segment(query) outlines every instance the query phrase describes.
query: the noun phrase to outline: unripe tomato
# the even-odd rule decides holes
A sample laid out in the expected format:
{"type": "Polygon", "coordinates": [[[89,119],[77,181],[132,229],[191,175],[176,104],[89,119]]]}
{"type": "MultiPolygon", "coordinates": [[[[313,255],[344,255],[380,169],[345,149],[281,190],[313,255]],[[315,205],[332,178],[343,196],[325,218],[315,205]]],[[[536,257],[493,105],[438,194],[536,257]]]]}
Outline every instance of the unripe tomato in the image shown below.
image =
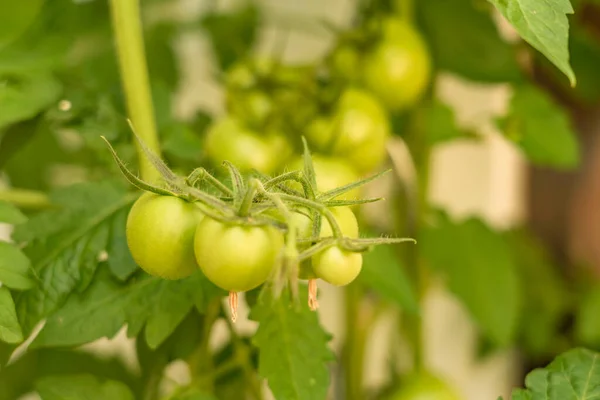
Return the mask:
{"type": "MultiPolygon", "coordinates": [[[[353,182],[361,178],[350,166],[344,159],[329,157],[324,157],[313,153],[312,157],[317,183],[317,187],[320,192],[325,192],[353,182]]],[[[338,197],[338,199],[357,199],[360,194],[360,188],[356,188],[338,197]]],[[[303,170],[303,158],[297,158],[288,165],[288,170],[303,170]]],[[[302,187],[300,183],[290,181],[289,186],[297,190],[302,191],[302,187]]]]}
{"type": "Polygon", "coordinates": [[[427,372],[422,372],[406,378],[406,381],[397,392],[390,396],[388,400],[461,400],[457,393],[445,382],[439,378],[427,372]]]}
{"type": "Polygon", "coordinates": [[[313,256],[312,265],[313,270],[318,277],[331,284],[337,286],[344,286],[354,281],[361,271],[363,258],[362,254],[346,251],[337,246],[333,246],[313,256]]]}
{"type": "Polygon", "coordinates": [[[129,213],[126,225],[126,235],[128,246],[133,258],[140,267],[149,274],[167,279],[178,279],[187,277],[198,269],[194,255],[194,236],[197,225],[203,219],[203,215],[197,206],[176,197],[166,196],[161,196],[151,193],[145,193],[135,203],[129,213]]]}
{"type": "Polygon", "coordinates": [[[397,18],[390,18],[384,22],[383,40],[367,53],[363,60],[364,82],[365,86],[379,98],[385,106],[392,110],[402,110],[415,104],[424,92],[429,82],[431,71],[431,62],[429,53],[425,43],[421,36],[411,25],[397,18]]]}
{"type": "Polygon", "coordinates": [[[250,226],[230,225],[205,217],[197,227],[194,240],[194,249],[197,262],[203,272],[210,281],[225,290],[232,292],[238,292],[247,291],[255,288],[266,281],[275,266],[283,245],[283,236],[279,231],[271,226],[250,226]]]}
{"type": "MultiPolygon", "coordinates": [[[[333,285],[339,286],[343,286],[348,284],[356,278],[360,272],[362,267],[362,254],[346,251],[337,246],[333,246],[313,256],[312,261],[312,267],[315,274],[320,278],[333,285]]],[[[336,207],[330,209],[337,221],[341,231],[344,236],[354,238],[358,237],[359,232],[357,220],[350,208],[346,207],[336,207]]],[[[323,216],[321,226],[320,237],[328,237],[333,235],[333,230],[327,219],[323,216]]]]}
{"type": "Polygon", "coordinates": [[[318,150],[343,158],[359,172],[367,172],[372,170],[380,164],[385,157],[385,145],[390,133],[389,123],[386,112],[378,100],[365,91],[354,88],[349,88],[340,97],[333,113],[329,116],[316,119],[306,130],[306,136],[310,143],[318,150]]]}
{"type": "Polygon", "coordinates": [[[247,171],[254,169],[264,173],[270,174],[278,169],[282,161],[286,159],[292,152],[291,146],[285,137],[278,133],[266,133],[260,136],[247,128],[234,118],[225,118],[215,122],[209,127],[206,138],[205,145],[208,156],[214,164],[218,165],[225,161],[229,161],[242,171],[247,171]]]}
{"type": "MultiPolygon", "coordinates": [[[[359,234],[359,229],[356,217],[349,207],[333,207],[328,209],[335,218],[343,235],[352,238],[357,238],[359,234]]],[[[333,230],[328,219],[324,216],[322,216],[322,220],[320,232],[320,237],[326,237],[333,236],[333,230]]]]}
{"type": "Polygon", "coordinates": [[[263,127],[267,120],[273,113],[275,108],[275,104],[269,95],[259,90],[250,90],[248,91],[239,91],[228,92],[226,99],[227,108],[230,113],[241,121],[253,127],[263,127]]]}

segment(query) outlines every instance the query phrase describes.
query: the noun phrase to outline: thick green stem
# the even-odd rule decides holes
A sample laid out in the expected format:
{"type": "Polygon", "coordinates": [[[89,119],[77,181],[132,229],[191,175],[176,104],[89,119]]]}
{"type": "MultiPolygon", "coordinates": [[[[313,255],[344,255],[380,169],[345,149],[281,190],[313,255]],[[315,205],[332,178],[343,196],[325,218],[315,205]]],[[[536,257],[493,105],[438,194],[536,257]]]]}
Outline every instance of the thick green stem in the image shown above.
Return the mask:
{"type": "Polygon", "coordinates": [[[253,203],[253,201],[257,191],[257,187],[254,185],[249,185],[249,186],[245,194],[239,209],[238,211],[238,215],[243,217],[248,216],[253,203]]]}
{"type": "MultiPolygon", "coordinates": [[[[414,220],[409,234],[419,240],[423,226],[423,222],[427,213],[428,207],[429,171],[431,148],[425,139],[421,127],[421,120],[422,114],[416,109],[412,117],[410,133],[407,139],[416,169],[418,171],[416,193],[415,198],[411,199],[411,206],[414,220]]],[[[417,246],[409,246],[406,255],[406,259],[410,274],[415,287],[420,304],[422,304],[428,287],[427,269],[417,246]]],[[[412,346],[413,352],[413,367],[418,370],[424,367],[423,323],[421,315],[411,315],[407,314],[405,320],[407,327],[408,338],[412,346]]]]}
{"type": "MultiPolygon", "coordinates": [[[[160,157],[160,147],[155,124],[153,106],[145,54],[139,0],[110,0],[112,21],[118,55],[121,77],[124,89],[129,117],[138,134],[146,144],[148,148],[160,157]]],[[[140,166],[141,175],[144,180],[153,182],[159,179],[159,174],[145,157],[140,145],[136,142],[140,166]]]]}
{"type": "Polygon", "coordinates": [[[0,201],[5,201],[13,204],[21,208],[28,209],[44,209],[52,206],[49,198],[45,193],[31,190],[21,189],[12,189],[0,190],[0,201]]]}
{"type": "Polygon", "coordinates": [[[345,350],[345,361],[344,365],[345,371],[345,398],[348,400],[363,400],[363,395],[362,390],[364,359],[364,350],[366,342],[366,327],[361,325],[366,321],[361,321],[359,317],[360,312],[361,292],[361,288],[356,283],[345,288],[346,300],[346,332],[347,336],[345,350]]]}

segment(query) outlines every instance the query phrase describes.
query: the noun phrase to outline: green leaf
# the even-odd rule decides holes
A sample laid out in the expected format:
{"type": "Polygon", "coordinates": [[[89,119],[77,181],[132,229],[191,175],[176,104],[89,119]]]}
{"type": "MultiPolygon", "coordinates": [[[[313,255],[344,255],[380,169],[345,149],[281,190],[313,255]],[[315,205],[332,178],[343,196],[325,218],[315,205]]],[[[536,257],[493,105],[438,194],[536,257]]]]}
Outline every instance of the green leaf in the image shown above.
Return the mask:
{"type": "Polygon", "coordinates": [[[22,290],[30,289],[34,284],[31,278],[31,265],[29,260],[20,249],[9,243],[3,242],[0,241],[0,283],[3,285],[13,289],[22,290]]]}
{"type": "Polygon", "coordinates": [[[71,375],[69,376],[51,376],[45,377],[37,381],[36,388],[42,400],[104,400],[108,399],[115,400],[134,400],[134,396],[126,385],[119,381],[109,380],[102,381],[96,377],[91,375],[71,375]]]}
{"type": "Polygon", "coordinates": [[[419,21],[430,46],[434,60],[438,67],[463,76],[471,80],[493,82],[518,80],[521,76],[520,69],[516,59],[515,49],[500,37],[498,30],[489,11],[481,7],[477,7],[475,1],[457,0],[429,0],[415,2],[419,16],[419,21]]]}
{"type": "Polygon", "coordinates": [[[600,354],[581,348],[576,348],[560,355],[544,369],[537,369],[528,374],[525,381],[526,390],[519,389],[513,392],[512,400],[594,400],[600,397],[600,354]]]}
{"type": "Polygon", "coordinates": [[[211,394],[201,391],[197,389],[192,389],[186,391],[182,393],[176,394],[169,399],[173,400],[217,400],[217,398],[211,394]]]}
{"type": "Polygon", "coordinates": [[[13,205],[9,203],[4,201],[0,201],[0,222],[12,224],[19,224],[25,222],[27,219],[25,215],[17,208],[13,205]]]}
{"type": "Polygon", "coordinates": [[[289,291],[284,291],[278,299],[272,298],[272,291],[268,289],[262,292],[257,304],[251,309],[250,318],[260,323],[252,342],[259,348],[259,374],[267,380],[275,398],[290,400],[317,400],[326,398],[330,377],[327,363],[333,359],[333,355],[327,344],[330,337],[319,324],[317,314],[308,309],[306,291],[301,291],[298,305],[291,301],[289,291]]]}
{"type": "Polygon", "coordinates": [[[0,287],[0,340],[9,343],[20,343],[23,339],[23,334],[16,315],[15,306],[9,290],[5,287],[0,287]]]}
{"type": "Polygon", "coordinates": [[[423,116],[422,120],[423,124],[423,131],[430,145],[434,145],[460,138],[465,138],[469,137],[465,132],[457,127],[453,110],[447,105],[438,100],[435,99],[423,109],[423,116]]]}
{"type": "Polygon", "coordinates": [[[179,123],[168,125],[162,133],[165,138],[163,142],[163,149],[166,154],[184,160],[198,162],[201,158],[203,143],[201,137],[191,130],[188,126],[179,123]]]}
{"type": "Polygon", "coordinates": [[[129,212],[129,208],[125,208],[116,214],[115,218],[112,224],[107,251],[109,255],[108,261],[108,265],[113,275],[123,281],[130,277],[138,268],[129,250],[127,243],[125,231],[127,217],[129,212]]]}
{"type": "Polygon", "coordinates": [[[596,346],[600,345],[600,322],[597,316],[600,311],[600,285],[595,285],[585,293],[577,311],[575,327],[575,334],[579,342],[591,346],[596,346]]]}
{"type": "Polygon", "coordinates": [[[507,137],[518,145],[530,161],[535,165],[546,166],[563,169],[573,169],[579,164],[580,156],[580,151],[576,135],[572,127],[566,111],[552,101],[546,93],[531,85],[516,86],[510,105],[508,115],[498,121],[498,125],[507,137]]]}
{"type": "Polygon", "coordinates": [[[39,71],[33,72],[16,71],[12,72],[0,72],[0,82],[4,82],[0,87],[0,109],[2,109],[2,113],[0,113],[0,129],[10,124],[32,118],[58,99],[61,93],[62,87],[59,81],[47,72],[39,71]]]}
{"type": "Polygon", "coordinates": [[[107,249],[111,228],[115,215],[121,210],[129,206],[135,197],[128,195],[121,185],[109,182],[79,184],[56,191],[51,196],[52,203],[61,207],[34,216],[25,223],[17,226],[12,237],[18,242],[28,243],[24,250],[31,261],[38,285],[30,290],[16,296],[17,311],[23,328],[27,334],[42,319],[62,306],[71,292],[84,290],[89,285],[98,264],[100,253],[107,249]]]}
{"type": "Polygon", "coordinates": [[[105,273],[99,273],[87,291],[79,295],[72,295],[63,307],[48,318],[43,328],[33,342],[31,347],[74,346],[87,343],[100,338],[113,336],[127,323],[129,336],[137,336],[146,324],[146,339],[150,347],[155,348],[163,342],[175,329],[194,305],[205,288],[210,288],[212,284],[199,272],[189,278],[175,281],[171,281],[145,275],[126,284],[118,282],[105,273]]]}
{"type": "Polygon", "coordinates": [[[86,351],[65,349],[29,349],[26,353],[12,361],[0,374],[0,400],[10,400],[19,399],[24,395],[33,391],[35,382],[41,378],[47,376],[82,374],[91,374],[99,378],[120,380],[125,383],[141,398],[141,392],[142,382],[137,372],[130,370],[119,355],[108,356],[105,354],[97,355],[86,351]]]}
{"type": "Polygon", "coordinates": [[[228,69],[234,62],[250,53],[257,36],[257,30],[260,20],[260,15],[258,7],[248,2],[247,5],[229,13],[211,13],[204,16],[201,22],[201,26],[205,29],[211,40],[212,47],[220,66],[222,70],[228,69]]]}
{"type": "Polygon", "coordinates": [[[576,79],[569,63],[568,38],[569,26],[567,14],[573,14],[573,8],[568,0],[540,1],[536,0],[489,0],[511,24],[525,41],[526,41],[543,54],[567,76],[574,87],[576,79]]]}
{"type": "Polygon", "coordinates": [[[522,282],[527,282],[527,290],[523,291],[524,297],[522,315],[520,323],[520,334],[524,349],[531,354],[538,356],[552,355],[554,342],[559,335],[562,321],[569,309],[571,303],[564,279],[559,273],[560,269],[553,262],[542,244],[531,233],[521,229],[509,233],[507,237],[522,282]]]}
{"type": "Polygon", "coordinates": [[[395,254],[392,246],[377,246],[371,251],[363,254],[363,267],[357,280],[380,295],[385,299],[394,303],[405,310],[414,313],[418,312],[419,308],[414,290],[405,272],[405,267],[401,265],[399,257],[395,254]]]}
{"type": "Polygon", "coordinates": [[[26,0],[18,3],[6,2],[0,3],[0,47],[2,47],[16,38],[23,33],[36,18],[45,0],[26,0]]]}
{"type": "Polygon", "coordinates": [[[423,256],[430,266],[447,277],[449,287],[465,305],[482,330],[496,345],[505,346],[511,343],[517,331],[522,297],[519,279],[509,248],[502,235],[493,231],[480,220],[473,218],[457,223],[450,221],[447,217],[440,215],[436,224],[425,228],[419,242],[423,256]]]}

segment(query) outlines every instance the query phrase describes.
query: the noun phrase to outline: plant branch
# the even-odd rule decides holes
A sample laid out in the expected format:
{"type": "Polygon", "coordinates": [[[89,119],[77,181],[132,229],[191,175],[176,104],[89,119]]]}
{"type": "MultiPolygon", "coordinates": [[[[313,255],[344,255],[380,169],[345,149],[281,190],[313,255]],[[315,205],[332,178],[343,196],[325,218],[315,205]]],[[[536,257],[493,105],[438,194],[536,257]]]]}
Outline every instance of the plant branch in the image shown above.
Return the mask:
{"type": "MultiPolygon", "coordinates": [[[[119,62],[121,76],[127,104],[128,113],[137,132],[146,144],[156,155],[160,157],[160,146],[154,118],[154,112],[147,68],[139,3],[139,0],[110,0],[112,22],[119,62]]],[[[145,157],[140,144],[136,141],[136,146],[139,160],[141,175],[144,180],[154,182],[159,178],[159,174],[145,157]]]]}
{"type": "Polygon", "coordinates": [[[52,204],[48,196],[42,192],[24,189],[17,189],[12,188],[4,190],[0,190],[0,201],[5,201],[13,204],[21,208],[28,209],[42,209],[51,207],[52,204]]]}

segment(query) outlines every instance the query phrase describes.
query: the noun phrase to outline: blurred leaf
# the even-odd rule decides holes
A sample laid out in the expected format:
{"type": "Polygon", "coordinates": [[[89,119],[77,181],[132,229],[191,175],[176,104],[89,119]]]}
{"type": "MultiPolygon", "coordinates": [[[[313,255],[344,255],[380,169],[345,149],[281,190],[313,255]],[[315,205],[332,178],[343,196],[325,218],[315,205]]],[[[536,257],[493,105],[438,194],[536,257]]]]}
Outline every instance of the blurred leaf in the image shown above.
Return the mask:
{"type": "Polygon", "coordinates": [[[211,394],[201,391],[197,389],[191,389],[179,394],[175,394],[175,395],[169,398],[172,400],[217,400],[217,398],[211,394]]]}
{"type": "Polygon", "coordinates": [[[138,377],[129,371],[120,359],[111,357],[99,356],[79,350],[35,349],[28,349],[28,351],[0,372],[0,400],[14,400],[25,394],[34,390],[34,383],[38,378],[50,375],[54,376],[87,373],[106,379],[116,379],[124,382],[138,395],[141,390],[141,383],[138,377]]]}
{"type": "Polygon", "coordinates": [[[259,348],[259,372],[262,377],[268,380],[269,386],[275,398],[294,400],[304,400],[325,399],[327,392],[330,378],[327,363],[333,359],[333,355],[327,344],[330,337],[319,324],[317,314],[311,311],[306,305],[307,301],[306,292],[300,291],[299,305],[291,302],[289,292],[284,291],[278,299],[273,298],[271,290],[265,290],[261,295],[258,302],[251,310],[250,318],[260,323],[252,342],[259,348]]]}
{"type": "Polygon", "coordinates": [[[570,300],[568,291],[562,278],[559,273],[559,269],[550,259],[542,244],[526,230],[518,230],[509,233],[507,237],[522,281],[527,283],[527,290],[524,291],[523,311],[520,323],[521,334],[524,348],[533,355],[550,355],[553,351],[553,342],[556,338],[562,321],[570,307],[570,300]]]}
{"type": "Polygon", "coordinates": [[[258,7],[253,4],[249,3],[235,11],[227,13],[212,13],[208,14],[202,19],[201,24],[210,37],[213,50],[219,65],[222,70],[227,70],[233,63],[249,54],[256,39],[257,35],[257,28],[260,22],[260,13],[258,7]]]}
{"type": "Polygon", "coordinates": [[[510,250],[502,235],[492,230],[480,220],[473,218],[457,223],[450,221],[446,216],[440,215],[436,224],[426,228],[419,241],[423,256],[430,266],[447,277],[450,289],[463,302],[485,334],[497,345],[506,346],[511,343],[517,331],[522,297],[519,279],[510,250]]]}
{"type": "Polygon", "coordinates": [[[4,2],[0,2],[0,48],[4,46],[16,38],[24,32],[37,16],[44,1],[45,0],[25,0],[17,3],[8,1],[4,2]]]}
{"type": "Polygon", "coordinates": [[[129,388],[122,382],[111,380],[107,380],[103,381],[96,377],[91,375],[72,375],[68,376],[49,376],[39,379],[36,383],[36,388],[42,400],[104,400],[108,399],[115,400],[134,400],[134,397],[129,388]]]}
{"type": "Polygon", "coordinates": [[[12,244],[0,241],[0,283],[4,286],[14,289],[23,290],[29,289],[35,285],[31,278],[31,263],[21,250],[12,244]]]}
{"type": "Polygon", "coordinates": [[[491,82],[498,82],[519,80],[521,76],[520,69],[516,59],[516,53],[512,46],[501,38],[490,11],[482,7],[476,7],[476,2],[469,0],[430,0],[416,2],[422,27],[432,51],[434,60],[438,67],[463,76],[471,80],[491,82]]]}
{"type": "Polygon", "coordinates": [[[600,310],[600,285],[596,284],[585,293],[577,311],[575,327],[575,333],[577,340],[586,345],[595,347],[600,346],[600,321],[598,317],[600,310]]]}
{"type": "Polygon", "coordinates": [[[202,153],[203,141],[200,136],[194,133],[190,128],[183,124],[182,123],[169,125],[162,133],[164,136],[163,149],[166,154],[182,160],[198,162],[202,153]]]}
{"type": "Polygon", "coordinates": [[[0,286],[0,340],[10,344],[11,343],[20,343],[23,339],[23,335],[19,324],[16,315],[15,306],[10,292],[5,286],[0,286]]]}
{"type": "Polygon", "coordinates": [[[33,117],[58,99],[61,93],[62,87],[59,81],[49,73],[44,71],[31,72],[19,71],[11,72],[0,72],[0,109],[2,109],[2,113],[0,113],[0,128],[4,127],[10,124],[31,118],[33,117]]]}
{"type": "Polygon", "coordinates": [[[25,215],[16,207],[10,203],[4,201],[0,201],[0,222],[12,224],[17,224],[25,222],[27,219],[25,215]]]}
{"type": "Polygon", "coordinates": [[[454,112],[450,107],[438,100],[435,99],[424,108],[422,122],[424,125],[422,129],[430,145],[434,145],[460,138],[465,138],[470,137],[466,132],[458,128],[456,124],[454,112]]]}
{"type": "Polygon", "coordinates": [[[178,73],[176,60],[172,45],[172,41],[175,36],[175,30],[173,25],[163,23],[154,26],[145,32],[144,39],[146,49],[149,72],[150,79],[154,82],[159,81],[168,85],[171,90],[177,87],[179,77],[178,73]]]}
{"type": "Polygon", "coordinates": [[[87,291],[80,295],[72,295],[64,306],[48,318],[45,325],[31,345],[33,347],[64,346],[74,346],[90,342],[103,337],[112,337],[127,323],[129,336],[137,336],[145,324],[146,326],[145,338],[149,346],[156,349],[177,327],[195,304],[197,297],[202,296],[203,288],[211,286],[204,276],[199,272],[190,278],[174,281],[165,280],[155,277],[143,276],[126,284],[119,283],[106,274],[99,274],[87,291]]]}
{"type": "Polygon", "coordinates": [[[48,127],[41,123],[41,119],[36,118],[25,122],[12,125],[6,129],[0,143],[0,165],[9,178],[12,186],[25,189],[46,190],[51,188],[52,167],[58,164],[63,164],[74,161],[73,156],[60,145],[57,136],[48,131],[48,127]]]}
{"type": "Polygon", "coordinates": [[[575,85],[576,78],[569,63],[568,39],[569,25],[566,14],[573,14],[573,9],[569,0],[540,1],[534,0],[516,0],[508,2],[504,0],[489,0],[498,10],[513,26],[522,38],[543,54],[568,77],[572,85],[575,85]]]}
{"type": "Polygon", "coordinates": [[[16,226],[13,237],[18,243],[27,243],[24,251],[31,260],[34,272],[38,278],[38,285],[30,290],[19,294],[16,298],[18,315],[24,331],[28,334],[38,322],[62,306],[71,292],[84,290],[92,279],[102,251],[106,250],[115,214],[129,206],[134,198],[126,193],[122,186],[109,181],[97,183],[89,183],[74,185],[51,193],[51,202],[60,207],[36,215],[23,224],[16,226]]]}
{"type": "Polygon", "coordinates": [[[576,167],[579,163],[580,158],[578,141],[566,111],[552,101],[547,93],[531,85],[516,86],[510,105],[508,115],[498,120],[498,125],[507,137],[518,145],[530,161],[535,165],[546,166],[563,169],[571,169],[576,167]]]}
{"type": "Polygon", "coordinates": [[[128,216],[129,208],[125,208],[116,214],[111,229],[107,251],[109,255],[107,263],[113,275],[123,281],[130,277],[137,269],[137,266],[131,255],[128,247],[125,233],[127,216],[128,216]]]}
{"type": "Polygon", "coordinates": [[[405,272],[404,266],[400,264],[399,257],[394,253],[392,246],[376,246],[373,250],[363,254],[363,267],[357,280],[380,295],[387,300],[392,302],[407,311],[414,313],[418,312],[419,307],[414,290],[405,272]]]}
{"type": "Polygon", "coordinates": [[[600,359],[600,355],[587,349],[577,348],[560,355],[545,368],[535,370],[528,374],[525,380],[526,390],[518,389],[513,392],[512,400],[594,400],[600,396],[600,369],[596,367],[600,359]]]}

